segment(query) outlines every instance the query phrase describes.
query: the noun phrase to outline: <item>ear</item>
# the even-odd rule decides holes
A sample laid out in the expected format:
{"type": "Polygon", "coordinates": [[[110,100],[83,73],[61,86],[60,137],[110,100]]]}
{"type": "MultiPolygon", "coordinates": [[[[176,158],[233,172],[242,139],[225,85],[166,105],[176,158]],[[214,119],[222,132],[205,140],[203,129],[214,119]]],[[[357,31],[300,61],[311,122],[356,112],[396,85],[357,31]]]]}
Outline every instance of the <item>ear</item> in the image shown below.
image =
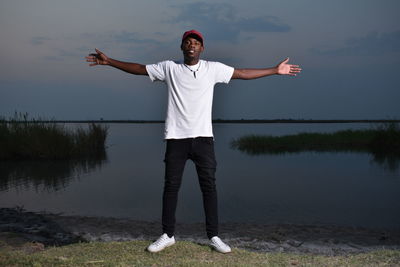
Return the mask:
{"type": "Polygon", "coordinates": [[[205,51],[204,50],[204,46],[202,44],[201,48],[201,52],[205,51]]]}
{"type": "Polygon", "coordinates": [[[180,46],[180,49],[183,50],[183,42],[180,46]]]}

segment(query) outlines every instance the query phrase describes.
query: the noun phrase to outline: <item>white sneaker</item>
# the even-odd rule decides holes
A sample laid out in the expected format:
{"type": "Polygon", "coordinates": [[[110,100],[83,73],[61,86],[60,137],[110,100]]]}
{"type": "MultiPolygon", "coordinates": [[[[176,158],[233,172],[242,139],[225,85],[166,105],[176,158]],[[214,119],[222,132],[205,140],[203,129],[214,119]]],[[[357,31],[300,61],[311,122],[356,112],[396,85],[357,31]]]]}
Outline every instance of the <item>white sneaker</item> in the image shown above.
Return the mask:
{"type": "Polygon", "coordinates": [[[150,245],[148,246],[147,250],[150,252],[158,252],[166,248],[167,247],[171,246],[176,243],[173,235],[170,239],[166,233],[164,233],[160,238],[150,245]]]}
{"type": "Polygon", "coordinates": [[[231,248],[221,240],[218,236],[215,236],[211,238],[211,240],[210,245],[217,251],[221,253],[227,253],[231,252],[231,248]]]}

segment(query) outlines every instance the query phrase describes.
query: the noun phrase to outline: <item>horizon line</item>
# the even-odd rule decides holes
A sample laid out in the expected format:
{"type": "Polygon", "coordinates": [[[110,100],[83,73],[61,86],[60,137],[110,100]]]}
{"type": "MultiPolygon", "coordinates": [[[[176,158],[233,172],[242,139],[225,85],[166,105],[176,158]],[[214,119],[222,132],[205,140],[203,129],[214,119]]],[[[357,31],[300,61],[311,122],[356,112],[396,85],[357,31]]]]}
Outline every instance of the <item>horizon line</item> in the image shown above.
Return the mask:
{"type": "MultiPolygon", "coordinates": [[[[212,122],[215,123],[400,123],[400,119],[213,119],[212,122]]],[[[40,120],[34,119],[26,120],[0,119],[0,121],[7,122],[15,122],[46,123],[165,123],[165,120],[134,120],[130,119],[122,120],[124,119],[107,120],[103,119],[93,120],[89,119],[79,120],[60,120],[52,119],[40,120]]]]}

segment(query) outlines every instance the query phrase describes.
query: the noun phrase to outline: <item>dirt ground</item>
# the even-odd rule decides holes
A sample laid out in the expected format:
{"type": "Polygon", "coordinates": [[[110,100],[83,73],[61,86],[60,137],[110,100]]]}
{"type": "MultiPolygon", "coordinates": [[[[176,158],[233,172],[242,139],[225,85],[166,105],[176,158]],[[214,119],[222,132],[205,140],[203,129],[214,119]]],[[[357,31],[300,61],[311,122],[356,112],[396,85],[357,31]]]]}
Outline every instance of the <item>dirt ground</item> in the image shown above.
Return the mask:
{"type": "MultiPolygon", "coordinates": [[[[257,224],[221,223],[220,228],[220,237],[231,246],[261,252],[283,252],[306,253],[325,255],[342,255],[367,252],[383,249],[400,249],[400,230],[358,228],[329,225],[309,225],[275,224],[265,225],[257,224]]],[[[32,250],[39,250],[48,245],[61,245],[78,242],[100,241],[104,242],[138,240],[155,240],[161,233],[161,223],[114,218],[99,217],[65,216],[54,214],[29,212],[16,209],[0,208],[0,240],[12,245],[25,247],[32,250]],[[34,244],[26,246],[27,242],[34,244]]],[[[175,240],[185,240],[203,244],[208,243],[203,222],[194,224],[176,224],[175,240]]]]}

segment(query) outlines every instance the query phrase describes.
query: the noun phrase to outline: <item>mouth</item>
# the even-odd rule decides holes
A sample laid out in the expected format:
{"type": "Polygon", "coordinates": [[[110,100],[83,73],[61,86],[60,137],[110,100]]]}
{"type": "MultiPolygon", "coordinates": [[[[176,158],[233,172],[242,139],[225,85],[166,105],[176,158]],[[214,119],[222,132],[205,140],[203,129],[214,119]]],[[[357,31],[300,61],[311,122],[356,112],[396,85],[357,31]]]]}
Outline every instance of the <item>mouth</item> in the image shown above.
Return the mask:
{"type": "Polygon", "coordinates": [[[188,56],[193,57],[196,55],[196,51],[192,49],[187,49],[189,50],[185,50],[184,53],[185,54],[188,56]]]}

